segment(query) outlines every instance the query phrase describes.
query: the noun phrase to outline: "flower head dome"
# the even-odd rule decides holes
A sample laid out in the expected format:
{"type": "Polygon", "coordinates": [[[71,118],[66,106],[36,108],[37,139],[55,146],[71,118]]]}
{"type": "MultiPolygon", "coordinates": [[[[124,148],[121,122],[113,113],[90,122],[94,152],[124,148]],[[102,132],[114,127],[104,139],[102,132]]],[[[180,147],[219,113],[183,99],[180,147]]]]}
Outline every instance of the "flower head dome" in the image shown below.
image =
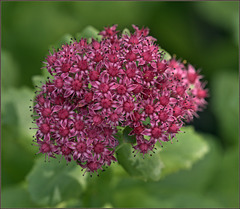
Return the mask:
{"type": "Polygon", "coordinates": [[[155,38],[148,36],[150,30],[146,28],[140,29],[134,25],[135,33],[120,35],[116,25],[104,29],[100,34],[103,38],[99,42],[93,39],[89,44],[85,38],[70,44],[63,45],[61,49],[55,51],[46,58],[46,68],[53,77],[46,82],[36,96],[34,110],[37,115],[36,123],[38,127],[36,135],[36,141],[40,148],[39,152],[44,153],[51,157],[55,155],[63,155],[67,161],[74,160],[83,168],[90,172],[94,172],[106,165],[110,165],[115,160],[115,149],[118,145],[118,140],[114,138],[118,126],[124,127],[129,126],[134,130],[129,134],[136,136],[136,143],[132,146],[139,152],[145,154],[153,150],[154,146],[157,142],[172,140],[186,121],[192,120],[196,113],[206,105],[207,92],[200,80],[202,78],[192,65],[186,66],[174,58],[170,60],[164,60],[164,52],[160,50],[155,38]],[[149,119],[149,123],[144,122],[149,119]]]}

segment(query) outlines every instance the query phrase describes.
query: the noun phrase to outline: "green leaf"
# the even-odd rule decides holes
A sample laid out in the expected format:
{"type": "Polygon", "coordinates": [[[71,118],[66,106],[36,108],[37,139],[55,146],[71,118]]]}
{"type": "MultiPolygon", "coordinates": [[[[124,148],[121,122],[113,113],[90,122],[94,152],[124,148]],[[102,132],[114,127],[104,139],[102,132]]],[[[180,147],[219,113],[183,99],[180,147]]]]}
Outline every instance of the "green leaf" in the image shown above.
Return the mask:
{"type": "Polygon", "coordinates": [[[49,50],[52,51],[52,48],[56,49],[57,51],[57,49],[62,47],[62,45],[69,44],[71,43],[74,38],[71,34],[66,34],[60,38],[57,42],[49,47],[49,50]]]}
{"type": "Polygon", "coordinates": [[[151,194],[145,191],[144,187],[141,187],[137,185],[132,185],[129,181],[129,184],[125,186],[126,187],[119,189],[117,186],[117,192],[113,193],[113,204],[114,208],[153,208],[166,207],[171,205],[171,202],[167,203],[167,200],[165,203],[158,198],[154,198],[151,194]]]}
{"type": "Polygon", "coordinates": [[[29,101],[34,98],[34,93],[32,89],[25,87],[19,88],[21,89],[10,88],[5,91],[2,92],[2,101],[3,99],[2,108],[2,113],[3,111],[2,119],[2,123],[5,124],[17,124],[16,128],[19,130],[20,134],[24,137],[32,138],[33,133],[34,131],[29,130],[29,127],[32,127],[32,121],[31,114],[29,106],[33,106],[33,102],[29,101]],[[11,115],[15,114],[15,116],[11,115]],[[11,120],[9,118],[10,116],[11,120]]]}
{"type": "Polygon", "coordinates": [[[160,176],[163,165],[158,155],[156,154],[152,156],[148,155],[144,155],[144,160],[142,154],[137,154],[135,158],[134,155],[131,150],[133,150],[131,145],[126,143],[122,145],[120,149],[117,151],[118,155],[117,154],[118,161],[129,174],[134,177],[141,179],[145,181],[149,180],[158,181],[160,178],[160,176]]]}
{"type": "Polygon", "coordinates": [[[4,208],[33,208],[37,207],[37,205],[33,203],[27,190],[26,186],[22,184],[19,184],[2,190],[1,203],[1,207],[4,208]]]}
{"type": "Polygon", "coordinates": [[[141,122],[145,125],[150,125],[150,117],[147,117],[145,121],[141,122]]]}
{"type": "Polygon", "coordinates": [[[88,88],[91,89],[92,87],[91,83],[88,83],[88,88]]]}
{"type": "Polygon", "coordinates": [[[154,193],[161,188],[157,188],[157,190],[153,190],[150,192],[146,191],[144,186],[140,186],[134,185],[130,185],[120,190],[118,189],[116,193],[114,193],[114,200],[113,204],[115,208],[222,208],[222,206],[219,202],[214,199],[198,193],[182,192],[178,194],[173,194],[167,198],[163,196],[154,197],[154,193]]]}
{"type": "Polygon", "coordinates": [[[210,135],[203,135],[209,145],[210,150],[203,158],[193,165],[192,169],[188,170],[182,170],[167,176],[163,179],[157,182],[144,182],[132,178],[128,178],[122,173],[115,188],[117,192],[113,193],[113,206],[117,208],[126,207],[149,207],[159,208],[160,206],[166,208],[182,208],[215,207],[222,208],[223,206],[218,199],[208,195],[204,195],[204,193],[209,187],[216,175],[218,167],[220,166],[222,162],[220,146],[215,138],[210,135]]]}
{"type": "Polygon", "coordinates": [[[212,183],[208,190],[207,196],[213,197],[224,205],[224,207],[229,208],[239,208],[239,149],[238,147],[234,147],[227,150],[224,155],[222,162],[221,160],[221,165],[215,176],[212,179],[212,183]]]}
{"type": "Polygon", "coordinates": [[[13,87],[18,85],[19,73],[18,67],[15,60],[14,59],[10,53],[4,50],[2,50],[1,53],[1,86],[2,88],[13,87]]]}
{"type": "Polygon", "coordinates": [[[29,100],[33,98],[34,92],[29,88],[23,87],[18,89],[12,88],[8,88],[2,91],[2,116],[1,114],[2,123],[1,125],[2,131],[1,135],[4,140],[2,141],[3,153],[2,161],[4,186],[22,181],[31,168],[33,164],[34,153],[38,152],[37,151],[37,147],[31,145],[32,143],[32,137],[36,131],[28,129],[31,127],[33,127],[30,109],[29,108],[33,103],[29,100]]]}
{"type": "Polygon", "coordinates": [[[107,204],[104,204],[102,208],[113,208],[113,206],[109,203],[105,203],[107,204]]]}
{"type": "Polygon", "coordinates": [[[134,136],[135,135],[131,136],[129,134],[133,129],[128,126],[123,130],[123,142],[126,143],[130,143],[134,144],[136,141],[136,137],[134,136]]]}
{"type": "Polygon", "coordinates": [[[71,199],[67,201],[64,201],[56,205],[55,208],[82,208],[82,203],[80,199],[71,199]]]}
{"type": "Polygon", "coordinates": [[[103,169],[108,169],[104,172],[97,171],[99,172],[99,178],[95,173],[91,178],[88,174],[88,183],[87,188],[82,196],[81,200],[83,203],[83,207],[86,208],[102,207],[103,206],[107,203],[111,203],[112,192],[113,193],[114,192],[113,181],[114,176],[112,171],[114,166],[116,166],[116,162],[115,164],[112,164],[109,168],[105,168],[103,169]]]}
{"type": "Polygon", "coordinates": [[[2,124],[5,125],[11,126],[11,127],[17,134],[16,138],[24,145],[26,149],[31,150],[33,150],[31,143],[32,137],[35,133],[35,131],[28,128],[33,127],[34,127],[31,116],[32,112],[30,110],[29,106],[33,106],[33,102],[29,101],[34,98],[34,94],[33,90],[27,87],[22,87],[18,89],[13,88],[9,88],[5,91],[2,91],[2,124]]]}
{"type": "Polygon", "coordinates": [[[221,164],[222,160],[222,151],[220,146],[218,142],[219,139],[212,137],[214,136],[204,134],[203,136],[207,144],[208,144],[209,150],[204,157],[194,164],[193,165],[191,169],[186,170],[182,170],[176,173],[171,174],[161,181],[161,186],[165,188],[165,190],[169,189],[169,194],[171,194],[174,190],[177,192],[186,191],[203,191],[208,188],[209,184],[212,182],[212,178],[214,178],[217,170],[221,164]],[[198,181],[195,180],[198,179],[198,181]]]}
{"type": "Polygon", "coordinates": [[[191,169],[185,170],[180,170],[177,172],[169,175],[162,179],[158,182],[150,183],[148,185],[144,185],[145,189],[150,193],[153,191],[157,191],[152,194],[156,197],[161,196],[165,198],[168,198],[174,195],[177,195],[181,193],[190,193],[188,192],[197,193],[201,193],[206,191],[209,187],[218,170],[222,163],[222,151],[217,139],[210,135],[204,134],[204,138],[208,144],[209,148],[209,152],[200,160],[193,165],[191,169]]]}
{"type": "Polygon", "coordinates": [[[29,184],[29,191],[31,195],[32,200],[38,204],[53,206],[63,201],[69,200],[69,199],[78,197],[81,193],[83,191],[83,187],[81,182],[85,182],[84,181],[81,176],[83,174],[79,170],[79,166],[76,165],[76,162],[72,162],[67,166],[64,159],[60,164],[58,159],[51,159],[50,162],[44,163],[43,158],[39,158],[32,170],[27,177],[27,180],[29,184]],[[77,172],[73,171],[77,168],[77,172]]]}
{"type": "Polygon", "coordinates": [[[190,169],[194,163],[203,157],[209,150],[208,144],[205,142],[203,137],[195,132],[193,127],[185,127],[180,130],[186,133],[179,133],[176,137],[179,141],[172,144],[169,142],[165,142],[161,144],[163,144],[163,148],[161,150],[159,154],[163,163],[164,167],[161,174],[162,177],[167,175],[168,174],[176,172],[182,169],[190,169]]]}
{"type": "Polygon", "coordinates": [[[172,58],[170,54],[165,50],[159,47],[159,51],[162,51],[163,59],[167,60],[167,61],[171,59],[172,58]]]}
{"type": "Polygon", "coordinates": [[[118,150],[121,144],[122,144],[124,139],[123,138],[123,134],[124,128],[120,126],[117,126],[117,133],[114,135],[113,136],[118,140],[119,144],[118,148],[117,148],[118,150]]]}
{"type": "Polygon", "coordinates": [[[166,202],[170,203],[169,206],[166,207],[171,208],[221,208],[223,207],[221,203],[220,203],[214,199],[203,194],[196,193],[192,192],[183,192],[176,195],[171,195],[173,196],[169,198],[162,201],[166,203],[166,202]]]}
{"type": "Polygon", "coordinates": [[[131,34],[128,28],[125,28],[124,30],[123,28],[122,35],[126,35],[130,36],[131,34]]]}
{"type": "Polygon", "coordinates": [[[45,80],[44,76],[40,75],[36,75],[32,77],[32,81],[35,88],[35,86],[41,87],[43,84],[44,83],[46,82],[46,78],[45,80]]]}
{"type": "Polygon", "coordinates": [[[231,2],[221,2],[208,1],[204,2],[199,2],[195,4],[194,4],[196,11],[200,13],[202,17],[203,18],[207,20],[208,22],[216,25],[219,27],[227,29],[233,37],[237,45],[239,45],[239,2],[229,1],[231,2]]]}
{"type": "Polygon", "coordinates": [[[97,34],[99,34],[99,31],[93,27],[91,26],[87,26],[86,28],[82,30],[82,32],[76,34],[77,41],[78,40],[80,40],[82,38],[87,38],[89,42],[90,42],[93,37],[96,40],[101,40],[101,38],[102,36],[97,34]]]}
{"type": "Polygon", "coordinates": [[[159,148],[154,156],[145,155],[145,159],[142,159],[142,154],[137,154],[136,158],[132,153],[132,149],[130,144],[125,143],[130,141],[125,139],[129,135],[125,134],[130,131],[128,131],[124,134],[123,132],[123,141],[124,143],[119,146],[118,153],[118,161],[128,173],[132,176],[137,177],[144,180],[151,180],[158,181],[160,178],[172,173],[176,172],[182,169],[190,169],[194,163],[203,157],[209,150],[208,144],[204,140],[199,134],[195,133],[193,127],[189,127],[181,129],[187,133],[181,133],[177,135],[179,142],[175,142],[172,144],[169,142],[163,143],[165,148],[159,148]]]}
{"type": "Polygon", "coordinates": [[[229,72],[220,72],[214,76],[213,81],[211,86],[212,92],[213,92],[211,96],[212,102],[211,107],[215,115],[219,122],[219,131],[226,143],[230,145],[239,144],[239,74],[237,73],[229,72]]]}
{"type": "Polygon", "coordinates": [[[5,187],[9,185],[12,185],[24,180],[26,175],[30,170],[33,164],[34,152],[36,152],[36,147],[31,146],[29,141],[24,138],[21,138],[19,133],[16,129],[14,125],[12,126],[7,125],[3,125],[1,126],[2,150],[2,159],[1,163],[2,173],[2,187],[5,187]],[[29,144],[26,143],[29,142],[29,144]],[[25,145],[27,144],[28,146],[25,145]]]}
{"type": "MultiPolygon", "coordinates": [[[[161,183],[166,180],[155,182],[145,182],[134,179],[126,178],[122,178],[116,186],[115,189],[116,192],[113,193],[113,206],[116,208],[187,208],[210,207],[222,207],[222,204],[218,201],[211,197],[209,197],[197,191],[191,190],[187,190],[183,187],[178,188],[178,186],[173,184],[178,181],[176,179],[173,183],[169,181],[168,184],[164,185],[161,183]],[[172,189],[168,189],[169,186],[172,189]]],[[[180,182],[183,179],[179,179],[180,182]]]]}
{"type": "Polygon", "coordinates": [[[42,75],[44,79],[44,81],[45,83],[48,77],[51,79],[54,79],[54,76],[53,76],[48,72],[46,68],[44,70],[43,68],[42,75]]]}

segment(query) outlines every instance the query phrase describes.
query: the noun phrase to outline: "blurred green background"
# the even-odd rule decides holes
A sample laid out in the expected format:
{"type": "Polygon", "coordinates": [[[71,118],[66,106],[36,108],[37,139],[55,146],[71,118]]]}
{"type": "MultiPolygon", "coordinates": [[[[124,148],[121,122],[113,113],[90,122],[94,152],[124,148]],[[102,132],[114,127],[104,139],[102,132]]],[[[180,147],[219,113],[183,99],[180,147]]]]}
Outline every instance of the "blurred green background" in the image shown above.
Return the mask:
{"type": "Polygon", "coordinates": [[[157,208],[222,207],[232,207],[239,208],[239,58],[239,2],[223,2],[218,1],[194,2],[113,2],[1,2],[2,31],[1,70],[1,184],[2,193],[1,200],[2,207],[153,207],[157,208]],[[82,31],[85,27],[90,25],[99,30],[117,23],[120,29],[129,28],[132,32],[131,25],[146,26],[150,28],[150,35],[157,38],[159,45],[171,54],[175,54],[178,58],[185,59],[203,73],[210,93],[209,104],[206,110],[191,124],[195,130],[189,129],[191,134],[185,136],[186,140],[193,138],[200,141],[199,147],[194,141],[174,150],[170,144],[166,152],[161,154],[161,160],[158,165],[165,162],[165,175],[158,176],[154,181],[151,173],[145,173],[146,167],[136,168],[138,174],[146,177],[149,181],[144,181],[133,175],[129,175],[122,166],[116,163],[98,177],[91,178],[87,175],[82,177],[81,169],[73,164],[66,166],[64,162],[59,163],[53,160],[49,163],[45,163],[41,156],[34,156],[38,149],[30,144],[34,133],[28,129],[31,125],[31,115],[28,106],[33,104],[28,100],[34,98],[34,89],[33,80],[36,81],[42,74],[42,62],[48,53],[48,48],[66,34],[75,34],[82,31]],[[205,150],[201,155],[197,156],[198,152],[204,146],[205,150]]]}

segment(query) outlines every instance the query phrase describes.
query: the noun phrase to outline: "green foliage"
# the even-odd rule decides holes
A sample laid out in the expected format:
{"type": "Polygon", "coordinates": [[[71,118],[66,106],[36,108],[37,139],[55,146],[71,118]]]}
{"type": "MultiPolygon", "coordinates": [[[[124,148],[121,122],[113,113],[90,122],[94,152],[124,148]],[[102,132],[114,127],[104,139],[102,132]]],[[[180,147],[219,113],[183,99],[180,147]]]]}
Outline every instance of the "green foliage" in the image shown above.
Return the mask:
{"type": "Polygon", "coordinates": [[[160,200],[156,198],[152,197],[152,196],[149,192],[145,191],[144,187],[141,186],[140,187],[138,183],[134,184],[129,183],[131,182],[124,183],[126,182],[122,182],[120,183],[124,184],[122,188],[117,188],[119,192],[114,193],[114,195],[113,204],[120,208],[153,208],[166,207],[172,203],[167,203],[165,200],[165,204],[160,200]]]}
{"type": "Polygon", "coordinates": [[[190,169],[194,163],[203,157],[209,150],[208,145],[205,141],[201,135],[197,134],[192,127],[182,128],[182,132],[183,131],[187,133],[180,133],[177,137],[179,141],[172,144],[164,143],[164,148],[160,149],[160,147],[153,156],[145,155],[143,160],[142,154],[138,154],[136,157],[132,152],[132,147],[128,142],[134,143],[133,139],[128,134],[130,131],[128,126],[123,132],[123,142],[118,150],[118,161],[131,176],[137,177],[145,181],[149,180],[158,181],[160,178],[172,173],[176,172],[182,169],[190,169]]]}
{"type": "Polygon", "coordinates": [[[118,207],[137,207],[172,208],[176,208],[180,207],[185,208],[214,207],[224,207],[215,197],[204,194],[206,190],[213,180],[219,167],[221,166],[221,150],[215,138],[210,135],[203,134],[203,136],[207,143],[210,151],[201,159],[194,164],[191,169],[183,170],[171,174],[156,182],[145,182],[123,176],[118,182],[115,189],[118,191],[113,194],[114,198],[113,204],[118,207]]]}
{"type": "Polygon", "coordinates": [[[232,31],[232,35],[235,40],[237,45],[239,44],[239,20],[238,22],[239,16],[239,2],[235,1],[230,3],[225,1],[226,2],[220,2],[217,4],[211,1],[208,1],[208,2],[201,3],[203,2],[199,2],[195,5],[197,11],[202,14],[203,17],[214,24],[219,25],[219,27],[222,27],[228,30],[232,31]]]}
{"type": "MultiPolygon", "coordinates": [[[[193,193],[190,192],[186,193],[171,194],[171,198],[170,195],[168,199],[163,196],[154,197],[154,191],[150,193],[144,189],[144,186],[141,187],[136,185],[131,185],[131,188],[130,186],[124,189],[120,190],[119,191],[119,192],[115,194],[114,203],[116,205],[121,208],[206,208],[217,207],[221,208],[223,206],[220,204],[215,200],[211,198],[205,196],[201,194],[193,193]]],[[[157,188],[158,190],[162,188],[157,188]]]]}
{"type": "Polygon", "coordinates": [[[216,170],[221,166],[222,156],[222,151],[220,146],[217,142],[217,139],[211,135],[201,134],[201,137],[204,138],[209,150],[203,157],[194,164],[193,164],[191,169],[183,169],[166,176],[156,186],[156,188],[151,189],[157,189],[157,187],[161,187],[163,189],[157,195],[163,195],[167,193],[172,195],[173,191],[177,196],[178,193],[191,191],[194,192],[204,192],[208,184],[212,182],[212,180],[216,174],[216,170]]]}
{"type": "Polygon", "coordinates": [[[30,143],[31,143],[29,139],[29,141],[25,138],[20,138],[18,132],[14,130],[11,126],[2,125],[1,127],[2,129],[1,138],[5,140],[2,140],[2,152],[1,154],[2,158],[1,162],[2,178],[2,186],[3,188],[10,185],[13,185],[19,182],[24,180],[26,175],[30,171],[33,164],[33,160],[35,149],[31,147],[30,143]],[[31,150],[29,149],[32,148],[31,150]]]}
{"type": "MultiPolygon", "coordinates": [[[[10,125],[15,125],[15,130],[18,131],[22,138],[26,138],[27,139],[32,138],[34,132],[33,130],[29,130],[30,127],[33,127],[32,122],[31,114],[29,106],[31,106],[34,104],[30,100],[34,98],[34,93],[30,88],[26,87],[22,87],[18,89],[14,88],[9,88],[5,90],[2,91],[2,124],[10,125]]],[[[26,141],[22,143],[26,143],[26,141]]]]}
{"type": "Polygon", "coordinates": [[[55,44],[50,46],[49,49],[51,50],[53,47],[56,51],[57,49],[62,47],[62,45],[69,44],[70,44],[70,43],[73,39],[74,37],[73,36],[69,34],[65,34],[65,35],[61,37],[62,38],[58,40],[55,44]]]}
{"type": "Polygon", "coordinates": [[[147,117],[145,121],[141,122],[145,125],[150,125],[150,117],[147,117]]]}
{"type": "Polygon", "coordinates": [[[2,190],[1,198],[2,196],[1,207],[4,208],[24,208],[29,207],[33,208],[39,206],[35,204],[34,204],[31,199],[29,193],[28,193],[26,185],[20,184],[13,186],[2,190]]]}
{"type": "Polygon", "coordinates": [[[33,168],[31,172],[27,175],[27,180],[29,184],[29,192],[34,202],[40,205],[54,206],[54,205],[58,204],[63,201],[78,197],[81,193],[83,189],[84,182],[80,175],[80,168],[76,164],[76,162],[71,162],[67,167],[66,163],[62,162],[59,163],[59,159],[52,159],[48,162],[44,163],[41,157],[36,163],[33,168]]]}
{"type": "Polygon", "coordinates": [[[84,29],[83,29],[81,33],[77,33],[76,35],[76,39],[79,40],[82,38],[88,38],[86,39],[90,42],[92,39],[93,38],[97,40],[101,40],[101,37],[103,36],[99,35],[98,36],[99,31],[93,27],[92,26],[88,26],[84,29]]]}
{"type": "Polygon", "coordinates": [[[217,200],[225,207],[230,208],[239,208],[239,149],[237,148],[230,148],[224,155],[221,165],[217,171],[218,175],[214,176],[214,178],[210,185],[211,185],[208,191],[208,195],[215,198],[217,200]]]}
{"type": "Polygon", "coordinates": [[[136,143],[136,137],[134,136],[130,136],[129,134],[133,129],[128,126],[126,127],[125,127],[122,133],[123,135],[123,142],[125,143],[129,143],[133,144],[136,143]]]}
{"type": "Polygon", "coordinates": [[[219,131],[225,141],[225,143],[230,145],[239,144],[239,73],[223,72],[219,72],[214,78],[211,86],[213,94],[211,97],[212,101],[211,107],[215,115],[218,120],[220,128],[219,131]]]}
{"type": "Polygon", "coordinates": [[[83,203],[83,207],[102,207],[107,203],[111,203],[112,199],[112,195],[115,191],[114,185],[113,183],[114,179],[113,168],[115,166],[119,166],[115,163],[109,168],[103,168],[106,170],[103,172],[99,171],[99,177],[94,174],[93,177],[89,177],[89,175],[88,174],[87,188],[81,199],[83,203]]]}
{"type": "Polygon", "coordinates": [[[124,144],[117,152],[118,161],[131,176],[139,178],[146,181],[149,180],[158,181],[160,178],[161,171],[163,166],[159,156],[155,155],[151,156],[148,155],[144,156],[144,160],[141,154],[137,154],[135,158],[132,152],[132,146],[129,144],[124,144]]]}
{"type": "Polygon", "coordinates": [[[129,29],[127,28],[125,28],[124,30],[123,28],[122,35],[126,35],[130,36],[130,32],[131,33],[129,29]]]}
{"type": "Polygon", "coordinates": [[[159,51],[161,51],[163,56],[162,55],[162,59],[169,60],[173,57],[165,50],[160,47],[159,46],[159,51]]]}
{"type": "Polygon", "coordinates": [[[82,203],[81,200],[74,198],[76,199],[71,199],[67,201],[63,201],[55,206],[57,208],[80,208],[82,207],[82,203]]]}
{"type": "Polygon", "coordinates": [[[178,142],[174,141],[172,145],[168,142],[163,143],[163,147],[160,153],[160,157],[164,165],[164,168],[161,175],[164,176],[182,169],[190,169],[194,163],[203,157],[209,150],[208,145],[204,139],[205,138],[195,132],[193,127],[187,127],[180,130],[184,133],[180,133],[176,136],[178,140],[178,142]]]}
{"type": "MultiPolygon", "coordinates": [[[[33,103],[29,101],[31,100],[34,94],[32,90],[26,87],[22,87],[18,89],[14,88],[18,86],[19,80],[19,74],[18,67],[16,63],[11,54],[3,50],[2,53],[2,77],[1,102],[1,122],[2,154],[2,187],[6,189],[6,186],[13,185],[23,180],[31,168],[33,164],[33,155],[36,150],[31,146],[32,132],[28,129],[32,126],[31,122],[32,120],[30,116],[29,106],[33,103]]],[[[6,193],[9,194],[12,190],[13,192],[17,189],[11,189],[6,193]]],[[[6,204],[10,204],[7,200],[6,204]]]]}
{"type": "Polygon", "coordinates": [[[45,79],[43,75],[36,75],[32,77],[32,82],[35,88],[38,89],[36,88],[42,86],[42,83],[46,82],[46,77],[45,79]]]}
{"type": "Polygon", "coordinates": [[[16,62],[10,53],[4,50],[2,50],[1,53],[1,80],[2,78],[1,87],[4,88],[11,87],[16,86],[14,87],[18,86],[18,76],[19,78],[18,66],[16,62]]]}

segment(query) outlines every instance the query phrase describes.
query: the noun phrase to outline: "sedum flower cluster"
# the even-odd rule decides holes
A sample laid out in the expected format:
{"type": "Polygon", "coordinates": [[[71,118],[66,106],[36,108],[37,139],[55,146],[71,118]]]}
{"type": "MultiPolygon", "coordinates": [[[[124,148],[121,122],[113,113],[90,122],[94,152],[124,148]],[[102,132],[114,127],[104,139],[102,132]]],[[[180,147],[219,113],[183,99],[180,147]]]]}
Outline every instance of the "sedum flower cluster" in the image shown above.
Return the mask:
{"type": "Polygon", "coordinates": [[[185,123],[191,121],[206,104],[205,99],[208,93],[200,79],[202,78],[192,65],[185,66],[182,62],[174,58],[168,61],[164,59],[164,51],[159,50],[159,46],[155,43],[156,39],[148,35],[150,30],[146,28],[140,29],[133,24],[134,34],[119,35],[116,24],[99,33],[102,37],[101,41],[93,40],[89,44],[86,39],[74,40],[69,44],[63,45],[61,49],[56,50],[47,57],[45,62],[47,70],[53,77],[41,86],[36,96],[34,110],[36,118],[37,131],[35,137],[35,141],[39,147],[39,153],[43,153],[50,158],[60,154],[68,161],[75,160],[85,171],[94,172],[115,161],[115,150],[119,142],[114,136],[117,132],[117,126],[124,127],[128,126],[132,128],[130,135],[136,136],[136,142],[133,146],[134,150],[143,154],[150,153],[157,142],[171,141],[185,123]]]}

